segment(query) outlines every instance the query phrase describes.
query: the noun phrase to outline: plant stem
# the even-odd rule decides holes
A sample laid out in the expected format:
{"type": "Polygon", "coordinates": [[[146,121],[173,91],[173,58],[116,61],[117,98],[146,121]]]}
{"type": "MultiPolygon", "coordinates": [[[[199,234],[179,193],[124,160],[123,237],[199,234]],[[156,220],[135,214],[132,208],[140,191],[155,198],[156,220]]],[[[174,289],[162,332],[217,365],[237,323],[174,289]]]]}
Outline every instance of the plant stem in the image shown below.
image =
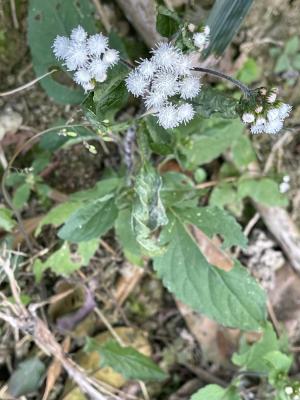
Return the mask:
{"type": "Polygon", "coordinates": [[[206,73],[210,75],[216,76],[220,78],[225,79],[229,81],[239,88],[246,96],[250,96],[251,92],[251,89],[238,80],[237,80],[230,76],[223,73],[209,68],[200,67],[196,67],[192,69],[195,71],[202,72],[206,73]]]}

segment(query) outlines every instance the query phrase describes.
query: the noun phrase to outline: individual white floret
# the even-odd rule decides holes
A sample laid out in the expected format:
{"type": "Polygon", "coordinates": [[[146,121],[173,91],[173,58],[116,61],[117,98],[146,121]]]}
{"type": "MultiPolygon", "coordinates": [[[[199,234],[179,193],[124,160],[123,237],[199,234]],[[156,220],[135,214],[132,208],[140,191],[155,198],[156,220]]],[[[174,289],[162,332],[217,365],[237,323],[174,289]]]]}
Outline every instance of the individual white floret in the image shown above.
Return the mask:
{"type": "Polygon", "coordinates": [[[65,63],[67,67],[68,70],[75,70],[78,68],[84,67],[87,63],[89,58],[88,53],[87,47],[84,44],[80,45],[81,44],[76,45],[72,44],[74,45],[69,46],[66,58],[65,59],[65,63]]]}
{"type": "Polygon", "coordinates": [[[292,109],[292,106],[288,105],[290,104],[282,103],[278,110],[279,114],[279,118],[282,119],[284,119],[288,117],[292,109]]]}
{"type": "Polygon", "coordinates": [[[53,48],[53,52],[56,58],[58,59],[65,60],[67,56],[68,50],[70,45],[70,41],[67,37],[58,35],[55,39],[52,48],[53,48]]]}
{"type": "Polygon", "coordinates": [[[107,64],[103,62],[100,58],[95,58],[90,62],[89,67],[90,74],[98,81],[102,81],[104,75],[106,75],[107,71],[107,64]]]}
{"type": "Polygon", "coordinates": [[[192,72],[193,66],[193,62],[192,58],[187,55],[180,55],[178,58],[178,59],[174,65],[174,70],[178,75],[183,76],[190,75],[192,72]]]}
{"type": "Polygon", "coordinates": [[[179,92],[179,84],[177,80],[177,76],[172,74],[168,72],[162,72],[158,74],[157,74],[154,80],[153,81],[153,87],[154,91],[162,93],[162,95],[167,96],[172,96],[179,92]]]}
{"type": "Polygon", "coordinates": [[[177,110],[177,114],[178,122],[181,123],[187,123],[193,119],[195,112],[191,104],[187,103],[183,103],[185,104],[180,105],[177,110]]]}
{"type": "Polygon", "coordinates": [[[103,60],[108,66],[112,66],[118,63],[120,56],[119,58],[119,53],[117,50],[113,49],[109,49],[104,53],[103,60]]]}
{"type": "Polygon", "coordinates": [[[139,65],[138,70],[145,78],[152,78],[154,75],[157,69],[157,67],[154,63],[149,60],[143,60],[141,64],[139,65]]]}
{"type": "Polygon", "coordinates": [[[208,37],[210,34],[210,28],[207,24],[204,28],[204,34],[208,37]]]}
{"type": "Polygon", "coordinates": [[[267,101],[270,105],[271,104],[275,102],[277,97],[277,93],[274,91],[270,93],[267,97],[267,101]]]}
{"type": "Polygon", "coordinates": [[[209,35],[206,35],[205,32],[197,32],[199,33],[195,33],[193,36],[194,45],[200,49],[201,50],[207,47],[209,43],[209,35]]]}
{"type": "Polygon", "coordinates": [[[79,69],[79,70],[75,72],[74,77],[74,81],[80,85],[83,85],[89,83],[92,78],[90,72],[86,69],[79,69]]]}
{"type": "Polygon", "coordinates": [[[77,27],[73,29],[70,36],[72,41],[80,44],[84,43],[87,37],[87,32],[81,27],[83,26],[78,25],[77,27]]]}
{"type": "Polygon", "coordinates": [[[279,117],[279,109],[277,108],[273,108],[268,111],[267,116],[269,121],[277,120],[279,117]]]}
{"type": "Polygon", "coordinates": [[[255,118],[254,114],[250,113],[244,113],[242,116],[242,120],[245,124],[254,122],[255,118]]]}
{"type": "Polygon", "coordinates": [[[133,70],[128,76],[125,81],[128,91],[132,93],[133,95],[137,97],[143,95],[148,85],[148,80],[141,74],[136,70],[133,70]]]}
{"type": "Polygon", "coordinates": [[[95,83],[94,83],[91,81],[85,84],[82,84],[82,86],[85,92],[92,90],[95,88],[95,83]]]}
{"type": "Polygon", "coordinates": [[[152,108],[157,109],[161,108],[164,104],[166,100],[167,96],[163,95],[161,92],[153,91],[154,92],[150,92],[145,98],[145,104],[147,109],[151,109],[152,108]]]}
{"type": "Polygon", "coordinates": [[[275,134],[279,132],[282,128],[283,127],[283,123],[282,120],[278,119],[273,119],[275,120],[268,121],[266,125],[265,126],[265,132],[269,134],[275,134]]]}
{"type": "Polygon", "coordinates": [[[195,77],[191,76],[183,79],[180,85],[180,92],[181,98],[186,99],[191,99],[197,96],[200,91],[201,85],[199,79],[195,77]]]}
{"type": "Polygon", "coordinates": [[[106,50],[108,47],[108,38],[103,35],[101,33],[90,36],[87,42],[88,49],[91,55],[99,56],[103,54],[106,50]]]}
{"type": "Polygon", "coordinates": [[[172,71],[174,70],[174,66],[176,63],[178,59],[180,54],[179,50],[175,47],[168,43],[162,43],[158,45],[156,49],[151,52],[153,52],[153,56],[152,58],[153,62],[157,65],[157,67],[161,68],[167,71],[172,71]]]}
{"type": "Polygon", "coordinates": [[[256,123],[252,125],[251,124],[250,130],[252,134],[259,134],[265,132],[265,126],[266,125],[262,124],[261,125],[256,123]]]}
{"type": "Polygon", "coordinates": [[[158,121],[161,126],[166,129],[171,129],[176,127],[180,124],[179,123],[177,116],[177,110],[173,105],[169,104],[161,108],[158,113],[158,121]]]}

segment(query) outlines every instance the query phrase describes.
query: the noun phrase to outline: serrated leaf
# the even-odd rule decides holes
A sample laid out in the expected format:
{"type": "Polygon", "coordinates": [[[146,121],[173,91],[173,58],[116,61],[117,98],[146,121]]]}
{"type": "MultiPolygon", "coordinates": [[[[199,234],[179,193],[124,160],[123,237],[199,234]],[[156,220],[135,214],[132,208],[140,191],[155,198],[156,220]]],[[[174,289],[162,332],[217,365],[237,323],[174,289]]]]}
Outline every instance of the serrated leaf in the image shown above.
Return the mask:
{"type": "Polygon", "coordinates": [[[179,146],[181,152],[186,158],[186,164],[188,168],[192,169],[209,162],[216,158],[232,145],[233,141],[242,135],[244,128],[242,124],[239,120],[224,121],[224,120],[215,119],[206,122],[206,125],[201,128],[201,134],[195,134],[188,138],[181,144],[179,146]]]}
{"type": "Polygon", "coordinates": [[[237,389],[234,387],[230,387],[226,389],[221,387],[221,386],[214,384],[210,384],[212,385],[208,385],[201,389],[192,396],[190,400],[240,400],[241,398],[237,392],[237,389]]]}
{"type": "Polygon", "coordinates": [[[22,184],[21,184],[16,190],[14,194],[12,202],[14,207],[17,209],[19,209],[23,207],[27,202],[29,199],[31,190],[31,186],[27,183],[26,182],[22,184]]]}
{"type": "Polygon", "coordinates": [[[280,206],[285,207],[288,203],[288,199],[284,195],[280,193],[278,183],[273,180],[268,178],[254,179],[241,178],[238,184],[238,194],[240,198],[250,197],[259,203],[269,206],[280,206]]]}
{"type": "Polygon", "coordinates": [[[243,204],[242,200],[238,197],[237,191],[231,183],[223,183],[218,185],[214,188],[212,192],[209,200],[209,204],[222,208],[226,206],[236,215],[241,215],[243,208],[243,204]]]}
{"type": "Polygon", "coordinates": [[[250,346],[245,342],[243,342],[239,353],[235,353],[232,358],[233,363],[247,370],[261,372],[268,372],[268,367],[266,361],[264,358],[268,353],[279,349],[279,342],[272,326],[270,323],[267,323],[264,330],[264,333],[261,339],[252,345],[250,346]]]}
{"type": "Polygon", "coordinates": [[[4,207],[0,207],[0,228],[3,229],[8,232],[11,232],[15,225],[16,225],[16,221],[12,218],[13,216],[13,212],[9,209],[4,207]]]}
{"type": "Polygon", "coordinates": [[[209,46],[205,53],[206,56],[212,53],[216,53],[217,55],[221,55],[234,37],[250,8],[252,4],[253,0],[223,0],[221,1],[216,1],[210,13],[206,23],[210,28],[211,33],[209,46]]]}
{"type": "Polygon", "coordinates": [[[207,235],[211,237],[217,234],[221,235],[223,238],[223,247],[228,248],[235,245],[245,248],[247,244],[247,239],[243,233],[241,227],[234,218],[227,212],[225,210],[215,206],[209,206],[207,207],[189,208],[176,210],[176,211],[184,221],[196,226],[207,235]]]}
{"type": "Polygon", "coordinates": [[[156,21],[156,28],[157,30],[161,35],[165,37],[169,37],[176,33],[179,28],[180,22],[180,20],[176,12],[172,11],[167,8],[163,6],[159,6],[158,9],[156,21]]]}
{"type": "Polygon", "coordinates": [[[158,244],[154,236],[157,230],[168,223],[168,221],[163,204],[160,197],[160,193],[162,184],[162,180],[160,176],[150,164],[145,164],[142,167],[136,179],[134,188],[136,193],[136,197],[133,205],[132,216],[132,226],[137,242],[146,250],[151,254],[160,253],[163,249],[158,244]]]}
{"type": "Polygon", "coordinates": [[[87,343],[84,351],[96,351],[100,353],[101,357],[101,367],[108,366],[120,373],[127,379],[134,379],[146,381],[160,381],[166,379],[167,375],[148,357],[131,347],[123,347],[113,340],[108,341],[102,345],[100,345],[94,340],[90,338],[87,338],[87,343]]]}
{"type": "Polygon", "coordinates": [[[128,261],[136,265],[143,265],[141,250],[139,245],[135,238],[131,225],[131,212],[129,209],[125,209],[119,212],[118,217],[115,222],[115,228],[117,237],[121,244],[123,249],[124,254],[128,261]]]}
{"type": "MultiPolygon", "coordinates": [[[[31,0],[29,4],[28,13],[28,41],[30,48],[35,72],[37,76],[41,76],[57,65],[61,69],[61,65],[55,57],[51,48],[54,40],[57,35],[70,35],[72,29],[80,24],[90,33],[96,33],[95,21],[93,14],[95,10],[92,3],[86,0],[73,0],[67,1],[59,0],[55,1],[49,0],[31,0]]],[[[83,91],[77,86],[75,89],[57,82],[51,76],[39,81],[50,97],[60,104],[67,104],[65,103],[75,104],[80,103],[84,97],[83,91]]]]}
{"type": "Polygon", "coordinates": [[[193,104],[197,113],[203,117],[208,118],[214,115],[219,116],[226,119],[230,119],[237,118],[238,115],[236,109],[238,102],[237,100],[233,98],[218,90],[207,87],[203,87],[197,97],[193,99],[193,104]]]}
{"type": "Polygon", "coordinates": [[[199,198],[199,191],[196,191],[195,186],[192,180],[187,175],[177,172],[170,171],[162,175],[163,183],[161,192],[161,196],[164,203],[169,207],[176,205],[176,207],[184,207],[182,208],[198,206],[197,205],[199,198]]]}
{"type": "Polygon", "coordinates": [[[8,392],[14,397],[20,398],[19,397],[33,392],[38,389],[41,383],[44,373],[46,369],[44,364],[37,358],[31,358],[31,359],[21,362],[18,366],[17,370],[13,372],[8,382],[8,392]]]}
{"type": "Polygon", "coordinates": [[[99,199],[93,201],[84,206],[83,206],[72,214],[65,223],[63,227],[58,232],[58,236],[62,239],[72,242],[80,242],[89,240],[100,237],[108,231],[113,225],[118,213],[117,208],[113,199],[113,195],[107,195],[99,199]]]}
{"type": "Polygon", "coordinates": [[[193,310],[198,311],[226,326],[234,327],[246,330],[259,330],[266,317],[265,310],[265,294],[256,282],[240,264],[236,261],[233,269],[229,272],[225,272],[209,264],[202,254],[198,246],[179,220],[175,219],[163,232],[167,234],[169,242],[166,252],[162,256],[154,257],[154,268],[168,290],[184,303],[190,306],[193,310]]]}

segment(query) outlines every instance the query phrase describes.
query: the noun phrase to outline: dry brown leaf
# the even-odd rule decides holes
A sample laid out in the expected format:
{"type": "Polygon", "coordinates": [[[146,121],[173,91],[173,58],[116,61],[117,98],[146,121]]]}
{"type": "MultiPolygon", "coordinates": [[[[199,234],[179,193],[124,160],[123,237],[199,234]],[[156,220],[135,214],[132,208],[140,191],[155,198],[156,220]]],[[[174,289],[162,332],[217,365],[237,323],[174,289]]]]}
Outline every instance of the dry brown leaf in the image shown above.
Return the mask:
{"type": "Polygon", "coordinates": [[[199,229],[193,226],[192,230],[199,246],[203,254],[208,262],[214,266],[218,268],[227,272],[233,268],[234,264],[233,260],[223,251],[220,248],[217,244],[216,244],[209,238],[199,229]]]}
{"type": "MultiPolygon", "coordinates": [[[[24,229],[28,236],[30,236],[35,230],[39,224],[43,217],[43,215],[23,220],[24,229]]],[[[18,228],[14,233],[13,238],[14,238],[13,243],[13,248],[16,249],[23,242],[24,238],[24,237],[22,233],[18,228]]]]}
{"type": "Polygon", "coordinates": [[[122,268],[122,274],[117,283],[115,291],[114,296],[119,306],[123,304],[135,288],[140,281],[144,275],[145,270],[132,264],[126,263],[122,268]]]}
{"type": "MultiPolygon", "coordinates": [[[[42,400],[47,400],[57,380],[60,375],[62,370],[62,366],[60,361],[58,359],[54,359],[48,369],[46,381],[46,385],[44,393],[42,400]]],[[[66,354],[69,350],[71,341],[69,336],[67,336],[64,340],[62,344],[62,349],[66,354]]]]}

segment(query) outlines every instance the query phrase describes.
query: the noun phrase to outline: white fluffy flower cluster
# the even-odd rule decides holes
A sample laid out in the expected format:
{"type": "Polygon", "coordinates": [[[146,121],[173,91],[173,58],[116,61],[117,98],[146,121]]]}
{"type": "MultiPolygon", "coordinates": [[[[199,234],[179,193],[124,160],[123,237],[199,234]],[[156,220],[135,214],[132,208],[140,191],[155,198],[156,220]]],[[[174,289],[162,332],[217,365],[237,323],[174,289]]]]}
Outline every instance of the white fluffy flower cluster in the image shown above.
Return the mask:
{"type": "Polygon", "coordinates": [[[95,82],[104,82],[107,77],[107,70],[119,61],[119,52],[114,49],[110,49],[108,45],[108,38],[101,34],[101,33],[89,36],[85,30],[80,25],[73,29],[69,38],[64,36],[57,36],[54,41],[53,46],[53,51],[56,58],[64,61],[64,64],[69,71],[76,71],[74,74],[74,81],[83,87],[85,91],[91,90],[95,87],[95,82]]]}
{"type": "Polygon", "coordinates": [[[130,73],[126,80],[127,90],[137,97],[143,97],[147,109],[152,111],[158,117],[158,121],[161,126],[166,129],[171,129],[176,127],[182,123],[188,123],[194,116],[195,112],[192,105],[184,100],[188,100],[197,96],[200,90],[201,86],[199,79],[192,74],[192,59],[187,55],[182,54],[180,50],[168,43],[162,43],[152,50],[153,56],[148,60],[142,60],[139,66],[130,73]],[[178,105],[171,101],[172,96],[177,100],[178,105]]]}
{"type": "Polygon", "coordinates": [[[210,38],[210,28],[209,26],[205,26],[202,32],[198,32],[193,35],[194,46],[195,45],[201,51],[208,47],[210,38]]]}
{"type": "Polygon", "coordinates": [[[246,124],[251,124],[250,129],[251,133],[256,134],[262,133],[275,134],[279,132],[282,129],[284,120],[288,117],[293,107],[285,103],[281,103],[276,107],[272,108],[267,111],[266,115],[262,116],[258,115],[258,116],[253,113],[249,112],[242,114],[242,121],[246,124]]]}

